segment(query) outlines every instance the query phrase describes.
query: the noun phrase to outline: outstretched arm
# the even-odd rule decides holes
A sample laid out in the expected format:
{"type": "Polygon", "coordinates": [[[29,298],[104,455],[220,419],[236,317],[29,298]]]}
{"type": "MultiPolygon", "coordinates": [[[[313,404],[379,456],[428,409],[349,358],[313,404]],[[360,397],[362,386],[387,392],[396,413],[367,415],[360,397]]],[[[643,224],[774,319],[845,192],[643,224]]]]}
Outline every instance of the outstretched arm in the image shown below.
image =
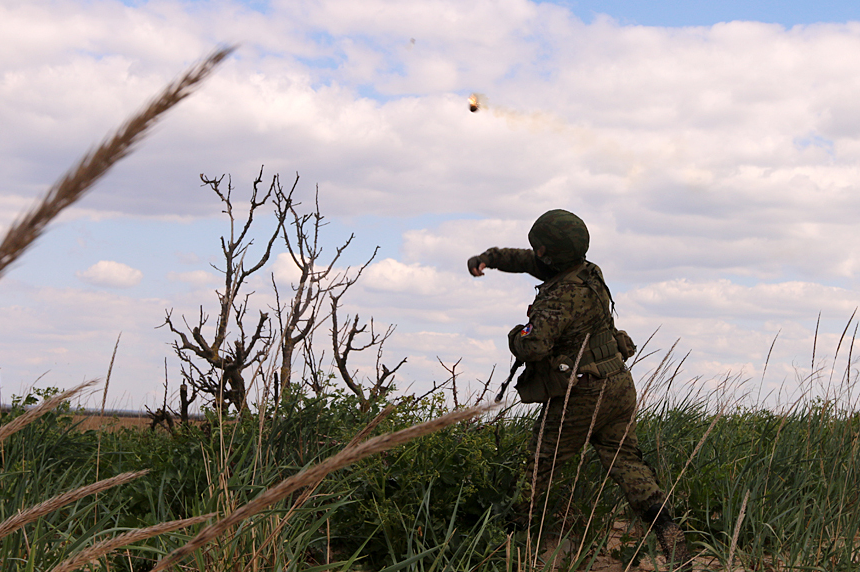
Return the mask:
{"type": "Polygon", "coordinates": [[[537,266],[537,260],[534,253],[531,249],[503,248],[494,247],[477,256],[469,258],[467,265],[470,272],[473,276],[483,276],[485,268],[493,268],[504,272],[519,273],[527,273],[541,280],[546,279],[537,266]]]}

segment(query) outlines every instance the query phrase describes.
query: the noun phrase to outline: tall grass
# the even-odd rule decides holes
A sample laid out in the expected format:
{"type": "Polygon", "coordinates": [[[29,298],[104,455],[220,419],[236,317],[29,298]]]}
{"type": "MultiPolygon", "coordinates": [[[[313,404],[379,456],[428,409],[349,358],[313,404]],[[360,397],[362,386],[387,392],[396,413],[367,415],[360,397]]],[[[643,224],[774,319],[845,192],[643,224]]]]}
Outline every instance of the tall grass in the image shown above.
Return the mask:
{"type": "Polygon", "coordinates": [[[858,451],[860,420],[850,392],[850,367],[838,385],[822,369],[801,380],[804,393],[799,399],[778,409],[747,403],[734,393],[727,383],[706,394],[691,390],[678,399],[655,401],[640,414],[640,436],[646,456],[657,462],[661,477],[671,483],[677,470],[690,456],[690,447],[705,433],[707,425],[715,421],[712,435],[690,461],[689,469],[675,491],[675,503],[701,550],[718,568],[737,564],[748,570],[788,569],[853,570],[860,561],[858,494],[860,488],[860,457],[858,451]],[[726,409],[728,414],[716,419],[715,406],[726,409]],[[823,388],[822,397],[812,397],[811,387],[823,388]]]}
{"type": "MultiPolygon", "coordinates": [[[[4,570],[75,570],[96,561],[109,570],[160,570],[175,566],[196,571],[359,570],[598,570],[612,557],[631,568],[641,561],[664,565],[647,528],[637,521],[588,448],[576,463],[554,468],[556,496],[542,505],[535,526],[517,530],[513,508],[528,499],[524,470],[534,413],[525,409],[475,419],[476,410],[450,412],[442,395],[377,404],[364,412],[354,397],[338,390],[312,397],[295,384],[287,387],[280,403],[235,419],[212,414],[204,426],[182,426],[173,434],[128,428],[115,431],[83,431],[62,401],[86,386],[52,397],[28,412],[19,407],[0,419],[0,558],[4,570]],[[542,529],[563,532],[559,543],[547,546],[539,541],[542,529]]],[[[777,411],[750,401],[739,378],[709,386],[696,379],[680,382],[680,365],[671,352],[643,379],[637,433],[646,459],[654,466],[698,556],[698,570],[854,570],[860,562],[860,450],[860,421],[853,398],[850,366],[837,384],[831,370],[820,367],[802,381],[803,396],[777,411]],[[811,397],[813,387],[825,388],[820,397],[811,397]]]]}
{"type": "MultiPolygon", "coordinates": [[[[5,463],[0,471],[0,515],[15,525],[0,543],[0,554],[5,570],[49,569],[70,570],[95,558],[103,558],[112,569],[129,570],[163,568],[194,552],[182,565],[200,570],[239,569],[271,569],[342,568],[347,564],[332,556],[335,549],[340,558],[347,544],[332,536],[332,521],[351,504],[350,491],[336,480],[325,484],[312,496],[299,501],[290,495],[302,487],[319,485],[328,472],[478,414],[482,409],[460,410],[369,439],[349,440],[351,429],[362,421],[357,417],[345,428],[335,414],[321,421],[320,416],[331,409],[324,401],[298,399],[279,415],[263,420],[264,435],[261,440],[259,421],[249,418],[214,427],[208,432],[189,426],[174,436],[133,430],[105,433],[79,431],[62,412],[45,413],[40,421],[26,425],[7,439],[5,463]],[[103,476],[142,466],[152,471],[144,477],[137,473],[112,478],[111,482],[141,477],[119,489],[89,484],[72,493],[51,494],[91,481],[98,465],[103,476]],[[209,512],[218,515],[190,541],[175,527],[199,524],[209,512]],[[297,437],[290,451],[279,460],[274,454],[282,444],[272,439],[289,433],[297,437]],[[38,505],[33,517],[13,514],[47,496],[49,501],[38,505]],[[130,543],[137,544],[123,553],[102,553],[130,543]],[[330,443],[320,442],[320,434],[329,434],[330,443]],[[53,497],[73,502],[54,502],[53,497]]],[[[386,416],[382,415],[371,421],[369,431],[386,416]]],[[[341,408],[347,416],[354,411],[341,408]]],[[[351,552],[356,560],[361,551],[351,552]]]]}
{"type": "MultiPolygon", "coordinates": [[[[544,551],[529,546],[527,531],[510,528],[510,506],[522,497],[526,448],[533,420],[527,411],[473,421],[423,436],[324,476],[311,468],[340,451],[373,420],[377,431],[390,433],[436,417],[446,408],[439,399],[405,403],[374,420],[375,410],[364,414],[342,393],[314,399],[293,388],[279,407],[219,425],[213,416],[209,430],[187,426],[174,435],[130,429],[101,434],[100,473],[106,477],[145,468],[151,473],[47,515],[0,539],[0,554],[9,570],[47,570],[93,546],[127,531],[215,513],[223,525],[181,561],[183,570],[532,570],[555,558],[558,569],[599,569],[611,556],[631,565],[639,560],[663,565],[653,540],[637,522],[589,450],[582,463],[556,468],[556,481],[565,493],[549,504],[543,517],[547,528],[560,519],[570,503],[568,539],[574,550],[544,551]],[[308,486],[273,494],[272,484],[291,480],[308,486]]],[[[661,396],[669,383],[681,385],[667,361],[639,415],[639,437],[646,459],[654,466],[666,488],[674,491],[671,499],[703,570],[853,570],[858,566],[860,419],[849,402],[805,397],[779,411],[738,404],[727,385],[702,394],[693,383],[676,399],[661,396]]],[[[54,411],[10,436],[4,444],[4,463],[0,478],[0,516],[5,520],[21,509],[94,480],[99,433],[75,429],[69,415],[54,411]]],[[[185,547],[192,536],[175,530],[100,557],[111,570],[150,570],[169,553],[185,547]]]]}

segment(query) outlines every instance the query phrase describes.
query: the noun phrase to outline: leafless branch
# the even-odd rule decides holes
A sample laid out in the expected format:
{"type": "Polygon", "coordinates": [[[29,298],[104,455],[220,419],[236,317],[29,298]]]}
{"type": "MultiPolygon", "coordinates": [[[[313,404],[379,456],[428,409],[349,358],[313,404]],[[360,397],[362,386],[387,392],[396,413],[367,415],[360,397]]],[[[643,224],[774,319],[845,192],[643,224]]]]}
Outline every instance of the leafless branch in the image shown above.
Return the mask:
{"type": "Polygon", "coordinates": [[[485,397],[490,388],[495,370],[495,364],[494,364],[490,374],[486,381],[480,382],[482,381],[478,380],[483,386],[481,392],[475,401],[475,405],[479,404],[485,397]]]}
{"type": "Polygon", "coordinates": [[[384,397],[392,388],[394,375],[406,361],[405,357],[392,370],[381,362],[384,343],[394,331],[394,326],[389,326],[383,335],[376,331],[373,319],[363,325],[359,325],[359,318],[357,314],[350,320],[348,315],[344,325],[339,327],[337,314],[340,300],[350,285],[354,283],[364,268],[363,266],[356,275],[338,294],[330,292],[331,308],[331,334],[334,362],[344,382],[351,391],[358,396],[363,410],[369,409],[370,401],[384,397]],[[366,395],[362,385],[349,370],[347,363],[351,353],[364,351],[374,346],[377,346],[376,363],[376,379],[366,395]],[[358,335],[366,333],[370,336],[366,343],[355,342],[358,335]]]}
{"type": "MultiPolygon", "coordinates": [[[[312,351],[308,351],[313,333],[328,317],[323,315],[322,305],[328,296],[334,296],[332,306],[336,311],[341,297],[358,279],[363,271],[376,256],[378,246],[365,264],[353,273],[350,268],[340,272],[336,270],[336,265],[355,237],[351,235],[323,262],[323,249],[320,242],[321,229],[326,225],[319,204],[319,190],[317,186],[312,212],[300,213],[296,208],[299,203],[292,202],[286,207],[289,212],[290,224],[282,226],[282,237],[288,253],[299,275],[291,285],[293,292],[292,299],[283,302],[273,276],[272,281],[276,296],[276,319],[279,331],[280,359],[280,378],[282,386],[290,383],[293,357],[297,347],[303,348],[305,372],[310,375],[309,382],[312,390],[318,394],[324,390],[324,383],[319,374],[321,361],[315,358],[312,351]]],[[[341,352],[335,351],[334,361],[351,391],[361,393],[360,387],[354,381],[345,366],[346,360],[341,352]]],[[[367,348],[354,346],[355,336],[364,331],[365,326],[359,327],[356,322],[353,332],[345,331],[344,335],[350,340],[345,354],[367,348]]],[[[340,327],[335,323],[332,336],[336,340],[340,335],[340,327]]],[[[332,319],[336,322],[338,317],[332,314],[332,319]]]]}
{"type": "Polygon", "coordinates": [[[448,367],[437,355],[437,359],[442,366],[450,375],[449,379],[452,384],[452,392],[455,409],[459,407],[458,396],[458,392],[456,382],[458,374],[459,375],[456,371],[457,366],[459,365],[463,358],[458,359],[451,367],[448,367]]]}
{"type": "Polygon", "coordinates": [[[247,313],[252,292],[239,296],[249,276],[262,268],[270,259],[273,245],[280,233],[292,201],[290,197],[283,195],[278,176],[274,176],[266,191],[262,191],[263,171],[262,166],[254,182],[246,216],[241,222],[237,222],[233,199],[232,179],[226,175],[226,191],[223,187],[225,176],[210,178],[201,173],[200,180],[221,200],[223,211],[229,219],[229,234],[220,238],[224,268],[213,267],[224,275],[223,290],[216,290],[219,308],[211,335],[204,334],[204,328],[208,319],[201,306],[197,324],[192,326],[183,316],[185,332],[174,325],[171,311],[167,311],[164,323],[177,338],[173,345],[174,351],[187,366],[183,371],[185,380],[194,388],[193,395],[206,394],[219,408],[230,404],[240,411],[245,410],[247,387],[242,372],[266,358],[272,338],[268,314],[261,311],[252,332],[246,331],[247,313]],[[249,232],[259,210],[271,200],[275,205],[276,223],[267,238],[263,252],[252,262],[245,264],[249,249],[253,243],[249,232]],[[193,363],[193,357],[209,365],[209,372],[205,373],[193,363]],[[236,338],[231,342],[227,340],[231,324],[237,328],[236,338]]]}

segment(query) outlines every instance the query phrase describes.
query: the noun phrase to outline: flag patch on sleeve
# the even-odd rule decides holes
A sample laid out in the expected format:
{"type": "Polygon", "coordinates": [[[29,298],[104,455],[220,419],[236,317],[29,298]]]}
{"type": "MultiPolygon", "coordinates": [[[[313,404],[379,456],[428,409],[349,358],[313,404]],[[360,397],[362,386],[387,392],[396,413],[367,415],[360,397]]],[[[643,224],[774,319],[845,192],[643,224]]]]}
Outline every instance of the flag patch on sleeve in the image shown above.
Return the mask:
{"type": "Polygon", "coordinates": [[[521,330],[520,335],[523,337],[527,336],[532,332],[533,328],[532,324],[530,323],[529,323],[521,330]]]}

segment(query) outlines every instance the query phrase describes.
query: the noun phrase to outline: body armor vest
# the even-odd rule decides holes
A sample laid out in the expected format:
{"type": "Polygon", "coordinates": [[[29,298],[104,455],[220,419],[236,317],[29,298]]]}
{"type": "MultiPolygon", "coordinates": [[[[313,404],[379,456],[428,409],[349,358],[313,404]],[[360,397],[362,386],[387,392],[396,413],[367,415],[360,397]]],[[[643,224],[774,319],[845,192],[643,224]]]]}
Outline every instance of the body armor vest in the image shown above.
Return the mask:
{"type": "Polygon", "coordinates": [[[580,268],[572,270],[574,280],[588,287],[600,300],[605,311],[603,321],[592,330],[587,347],[583,354],[579,364],[578,373],[587,373],[599,378],[605,378],[625,370],[623,358],[620,352],[616,338],[616,330],[612,316],[612,307],[614,303],[608,288],[592,264],[587,263],[580,268]]]}
{"type": "Polygon", "coordinates": [[[623,356],[616,337],[617,333],[611,313],[612,301],[610,292],[593,264],[587,262],[566,272],[562,272],[543,284],[540,289],[551,288],[560,281],[570,282],[589,288],[598,298],[604,311],[600,318],[570,337],[563,336],[552,355],[539,361],[526,363],[526,369],[517,380],[517,389],[523,403],[544,402],[551,398],[564,396],[573,373],[572,369],[586,333],[590,334],[589,341],[580,360],[576,374],[587,374],[600,379],[606,378],[626,370],[624,362],[628,355],[623,356]]]}

